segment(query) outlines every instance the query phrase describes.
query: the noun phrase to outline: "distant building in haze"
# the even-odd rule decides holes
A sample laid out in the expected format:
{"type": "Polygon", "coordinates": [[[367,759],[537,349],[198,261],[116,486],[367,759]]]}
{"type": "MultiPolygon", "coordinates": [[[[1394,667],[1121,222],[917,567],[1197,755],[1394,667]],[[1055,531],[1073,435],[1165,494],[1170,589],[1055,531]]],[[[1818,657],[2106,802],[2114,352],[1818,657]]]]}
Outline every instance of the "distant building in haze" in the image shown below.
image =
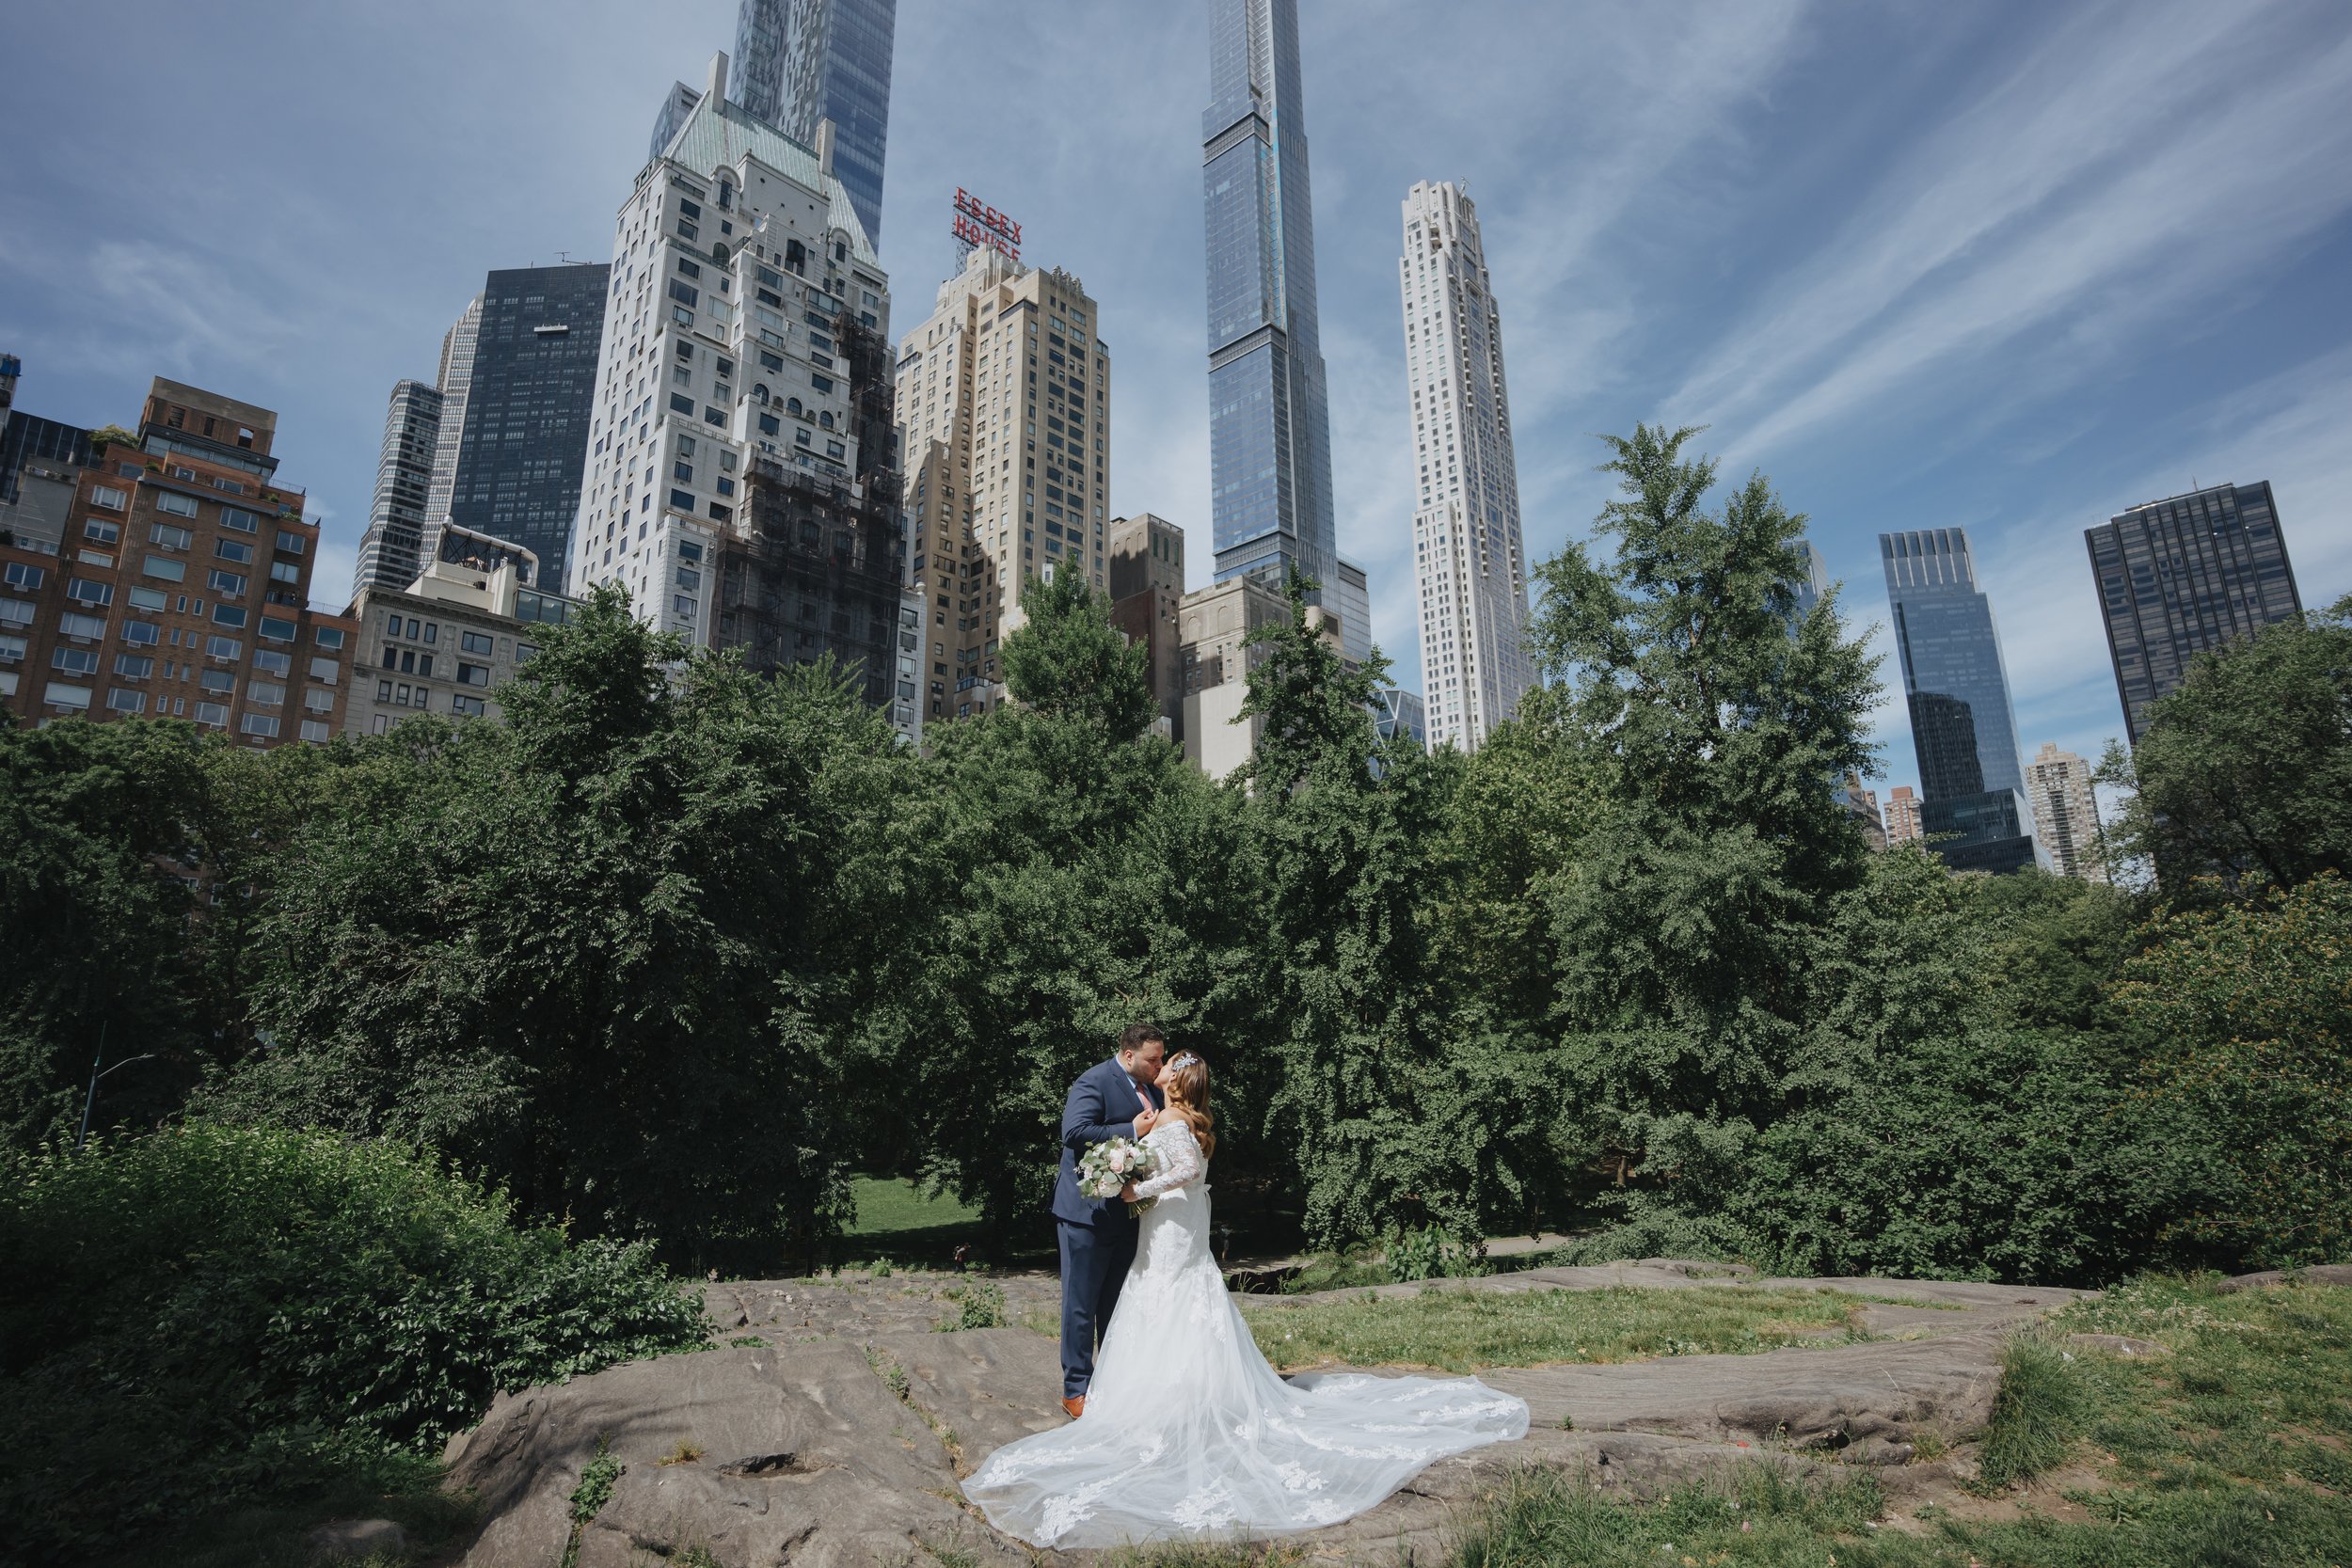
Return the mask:
{"type": "Polygon", "coordinates": [[[1211,496],[1216,579],[1253,575],[1278,593],[1293,567],[1320,584],[1316,597],[1338,594],[1337,558],[1326,374],[1320,345],[1295,0],[1209,0],[1212,102],[1202,120],[1210,398],[1211,496]]]}
{"type": "Polygon", "coordinates": [[[2086,534],[2129,738],[2136,746],[2150,704],[2181,685],[2196,654],[2249,637],[2263,626],[2296,615],[2302,609],[2269,484],[2265,480],[2249,485],[2222,484],[2127,509],[2086,534]]]}
{"type": "Polygon", "coordinates": [[[1858,773],[1851,770],[1843,776],[1840,798],[1849,815],[1854,821],[1867,847],[1875,851],[1883,851],[1889,846],[1889,835],[1882,816],[1876,793],[1864,785],[1858,773]]]}
{"type": "Polygon", "coordinates": [[[1525,647],[1526,576],[1515,455],[1500,331],[1475,206],[1457,184],[1423,182],[1414,185],[1404,203],[1400,279],[1417,475],[1413,537],[1422,673],[1430,743],[1474,751],[1516,708],[1536,677],[1525,647]]]}
{"type": "Polygon", "coordinates": [[[1961,528],[1880,535],[1895,636],[1922,778],[1922,826],[1933,850],[1956,870],[2010,871],[2038,862],[2031,805],[2026,797],[2007,675],[1992,609],[1977,579],[1968,538],[1961,528]]]}
{"type": "Polygon", "coordinates": [[[1148,671],[1158,712],[1168,722],[1170,738],[1181,742],[1184,688],[1180,645],[1181,608],[1185,584],[1184,536],[1181,527],[1148,513],[1110,522],[1109,591],[1113,624],[1147,650],[1148,671]]]}
{"type": "Polygon", "coordinates": [[[2039,832],[2055,870],[2060,874],[2096,882],[2108,881],[2090,767],[2083,758],[2045,741],[2026,766],[2027,783],[2039,832]]]}
{"type": "Polygon", "coordinates": [[[1884,807],[1884,831],[1889,847],[1919,839],[1923,836],[1920,800],[1910,785],[1893,786],[1884,807]]]}
{"type": "Polygon", "coordinates": [[[406,378],[397,383],[389,399],[369,519],[357,554],[352,593],[355,601],[364,588],[379,584],[393,588],[413,581],[423,567],[428,502],[444,401],[438,388],[406,378]]]}

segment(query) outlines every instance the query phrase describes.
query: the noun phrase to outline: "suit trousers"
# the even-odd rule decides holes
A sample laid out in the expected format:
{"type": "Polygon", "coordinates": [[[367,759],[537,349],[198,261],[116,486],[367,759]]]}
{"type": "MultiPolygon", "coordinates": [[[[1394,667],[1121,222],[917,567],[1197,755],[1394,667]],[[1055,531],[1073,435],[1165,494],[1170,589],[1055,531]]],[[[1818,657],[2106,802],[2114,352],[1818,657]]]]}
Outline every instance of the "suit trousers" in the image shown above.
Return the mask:
{"type": "Polygon", "coordinates": [[[1061,1269],[1062,1297],[1060,1346],[1065,1397],[1084,1395],[1090,1383],[1098,1343],[1109,1325],[1125,1276],[1136,1252],[1138,1227],[1131,1224],[1097,1227],[1057,1220],[1061,1269]]]}

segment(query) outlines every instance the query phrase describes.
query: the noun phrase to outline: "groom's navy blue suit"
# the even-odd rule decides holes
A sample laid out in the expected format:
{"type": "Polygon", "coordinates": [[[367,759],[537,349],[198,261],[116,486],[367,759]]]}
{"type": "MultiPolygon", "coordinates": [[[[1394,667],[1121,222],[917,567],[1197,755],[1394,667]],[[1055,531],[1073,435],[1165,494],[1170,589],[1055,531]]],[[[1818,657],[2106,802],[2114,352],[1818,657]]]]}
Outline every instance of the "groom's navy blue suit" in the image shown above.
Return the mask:
{"type": "Polygon", "coordinates": [[[1090,1382],[1098,1337],[1107,1326],[1136,1248],[1138,1223],[1120,1198],[1091,1199],[1081,1195],[1077,1180],[1077,1160],[1089,1146],[1134,1134],[1133,1118],[1149,1104],[1158,1109],[1163,1098],[1155,1087],[1141,1090],[1115,1057],[1082,1073],[1070,1089],[1061,1127],[1062,1151],[1054,1204],[1059,1240],[1062,1285],[1061,1354],[1067,1398],[1085,1394],[1090,1382]]]}

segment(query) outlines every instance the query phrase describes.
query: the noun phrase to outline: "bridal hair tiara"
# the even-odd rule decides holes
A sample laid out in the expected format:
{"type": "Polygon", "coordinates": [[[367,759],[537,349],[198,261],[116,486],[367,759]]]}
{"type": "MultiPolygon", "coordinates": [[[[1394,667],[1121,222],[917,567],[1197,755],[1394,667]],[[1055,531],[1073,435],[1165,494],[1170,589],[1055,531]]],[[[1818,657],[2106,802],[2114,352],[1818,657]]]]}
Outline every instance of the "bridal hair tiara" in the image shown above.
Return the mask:
{"type": "Polygon", "coordinates": [[[1191,1052],[1187,1051],[1181,1053],[1167,1065],[1172,1069],[1178,1069],[1189,1065],[1200,1065],[1200,1059],[1191,1052]]]}

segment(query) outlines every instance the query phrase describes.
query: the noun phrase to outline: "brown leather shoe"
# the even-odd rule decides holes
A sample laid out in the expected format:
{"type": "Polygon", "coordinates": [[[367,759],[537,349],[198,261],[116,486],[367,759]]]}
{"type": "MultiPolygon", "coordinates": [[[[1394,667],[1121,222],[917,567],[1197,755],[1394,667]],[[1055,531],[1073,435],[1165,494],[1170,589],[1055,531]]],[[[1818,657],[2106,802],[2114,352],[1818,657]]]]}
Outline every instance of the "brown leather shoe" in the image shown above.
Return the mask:
{"type": "Polygon", "coordinates": [[[1073,1420],[1079,1418],[1083,1414],[1085,1403],[1085,1395],[1064,1397],[1060,1402],[1067,1415],[1073,1420]]]}

